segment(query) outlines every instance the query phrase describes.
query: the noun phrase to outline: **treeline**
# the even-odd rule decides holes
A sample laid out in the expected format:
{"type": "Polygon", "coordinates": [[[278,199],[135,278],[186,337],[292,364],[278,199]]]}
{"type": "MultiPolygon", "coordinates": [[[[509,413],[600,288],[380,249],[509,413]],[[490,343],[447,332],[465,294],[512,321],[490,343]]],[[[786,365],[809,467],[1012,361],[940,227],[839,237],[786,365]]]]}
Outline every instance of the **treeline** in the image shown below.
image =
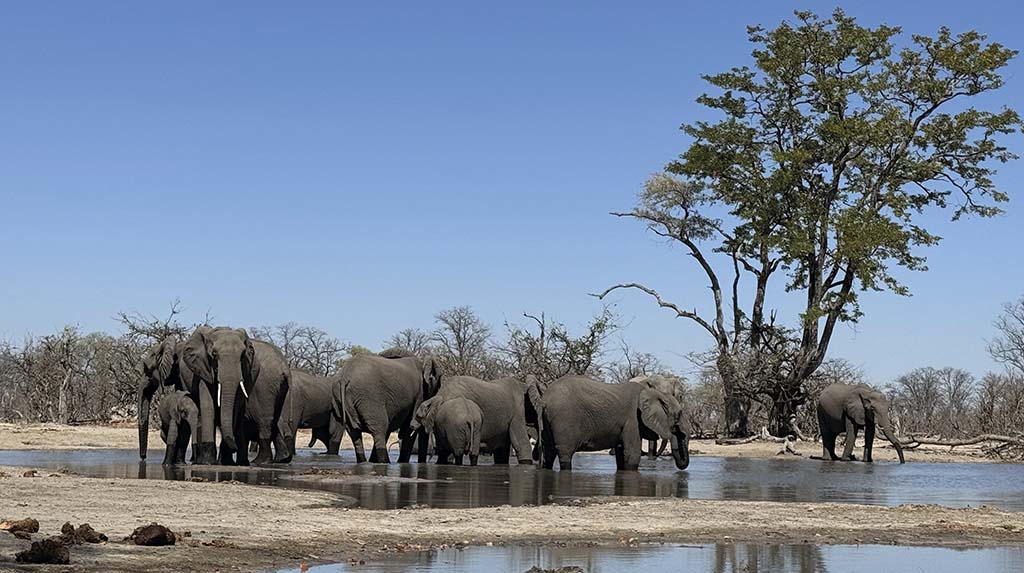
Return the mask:
{"type": "MultiPolygon", "coordinates": [[[[690,380],[666,367],[656,356],[629,347],[618,336],[620,320],[606,308],[577,332],[544,314],[524,314],[520,323],[505,322],[496,330],[466,306],[439,311],[429,328],[408,327],[371,346],[343,341],[316,327],[293,323],[246,327],[252,336],[275,343],[282,350],[291,366],[329,377],[354,355],[396,347],[437,358],[448,375],[469,375],[485,379],[532,374],[545,381],[569,374],[581,374],[612,383],[623,383],[636,376],[655,374],[674,375],[685,382],[687,415],[694,437],[718,437],[725,429],[725,392],[716,366],[706,362],[690,380]]],[[[72,325],[55,334],[26,338],[22,343],[0,342],[0,420],[75,423],[100,422],[135,417],[139,358],[145,349],[166,337],[185,338],[198,324],[181,323],[181,306],[175,302],[166,318],[121,313],[122,334],[84,333],[72,325]]],[[[956,367],[914,369],[881,386],[890,398],[893,417],[901,435],[963,437],[981,434],[1019,435],[1024,418],[1024,300],[1007,305],[995,323],[997,333],[987,349],[1004,371],[986,373],[980,378],[956,367]]],[[[809,438],[817,434],[816,397],[830,383],[868,383],[861,369],[843,359],[828,359],[803,386],[804,402],[793,416],[792,425],[809,438]]],[[[773,400],[752,390],[749,417],[752,427],[769,427],[773,400]]]]}

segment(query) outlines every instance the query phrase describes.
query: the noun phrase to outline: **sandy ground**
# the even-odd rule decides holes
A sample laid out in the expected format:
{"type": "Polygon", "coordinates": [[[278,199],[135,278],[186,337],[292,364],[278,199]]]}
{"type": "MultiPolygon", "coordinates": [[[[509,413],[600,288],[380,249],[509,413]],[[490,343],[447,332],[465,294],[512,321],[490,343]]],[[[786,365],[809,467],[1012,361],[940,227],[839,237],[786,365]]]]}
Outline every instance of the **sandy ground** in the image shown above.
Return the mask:
{"type": "MultiPolygon", "coordinates": [[[[138,447],[138,433],[134,422],[113,426],[67,426],[55,424],[34,424],[28,425],[0,424],[0,450],[113,448],[134,449],[138,447]]],[[[782,444],[760,442],[727,446],[715,444],[714,440],[692,440],[690,446],[692,455],[702,456],[755,458],[776,457],[783,448],[782,444]]],[[[922,446],[912,450],[904,450],[907,462],[995,462],[1000,461],[984,456],[980,446],[972,446],[952,448],[939,446],[922,446]]],[[[885,440],[876,440],[873,452],[877,461],[894,461],[898,459],[895,451],[885,440]]],[[[817,442],[797,442],[796,451],[805,457],[821,455],[821,445],[817,442]]],[[[151,456],[162,456],[163,446],[158,430],[150,431],[149,446],[151,456]]],[[[300,430],[297,441],[300,446],[305,446],[309,438],[308,430],[300,430]]],[[[351,448],[350,442],[346,436],[342,448],[351,448]]],[[[855,454],[860,457],[862,445],[859,441],[855,454]]]]}
{"type": "MultiPolygon", "coordinates": [[[[261,570],[327,561],[380,558],[382,552],[455,545],[546,543],[600,543],[685,542],[864,543],[961,546],[1024,544],[1024,515],[987,508],[951,509],[934,506],[903,506],[892,508],[860,505],[605,498],[589,499],[556,506],[375,511],[344,508],[346,500],[330,493],[251,486],[234,483],[205,483],[107,479],[66,476],[21,477],[26,468],[0,468],[12,477],[0,478],[0,519],[38,518],[42,529],[35,539],[57,534],[65,520],[76,526],[86,522],[112,539],[107,544],[72,546],[73,571],[213,571],[234,566],[243,570],[261,570]],[[120,541],[136,527],[156,521],[185,536],[175,547],[139,547],[120,541]]],[[[18,570],[12,555],[30,544],[0,532],[0,570],[18,570]]]]}
{"type": "MultiPolygon", "coordinates": [[[[1024,544],[1024,515],[987,508],[951,509],[934,506],[905,506],[890,508],[863,505],[608,498],[588,498],[561,505],[464,509],[415,509],[376,511],[347,508],[352,500],[326,492],[272,488],[233,483],[206,483],[89,478],[39,471],[40,477],[22,477],[27,468],[0,467],[0,508],[0,519],[38,518],[42,527],[35,540],[58,534],[63,523],[88,523],[111,538],[107,544],[73,546],[71,567],[45,566],[46,570],[97,572],[267,570],[309,563],[380,559],[385,553],[443,546],[555,543],[576,544],[608,544],[658,542],[882,543],[955,546],[1024,544]],[[139,547],[121,541],[136,527],[153,522],[164,524],[185,537],[174,547],[139,547]]],[[[0,424],[0,449],[30,449],[137,448],[137,431],[131,424],[118,427],[37,425],[19,426],[0,424]]],[[[777,456],[782,445],[759,443],[728,447],[696,439],[690,446],[695,455],[763,457],[777,456]]],[[[985,461],[978,450],[937,448],[907,452],[908,461],[985,461]]],[[[0,531],[0,571],[40,570],[16,565],[12,556],[30,544],[0,531]]],[[[796,447],[804,456],[820,454],[820,444],[802,443],[796,447]]],[[[875,442],[878,460],[895,460],[895,452],[875,442]]],[[[308,479],[367,479],[356,476],[304,476],[308,479]]],[[[160,436],[153,434],[150,449],[161,450],[160,436]]]]}

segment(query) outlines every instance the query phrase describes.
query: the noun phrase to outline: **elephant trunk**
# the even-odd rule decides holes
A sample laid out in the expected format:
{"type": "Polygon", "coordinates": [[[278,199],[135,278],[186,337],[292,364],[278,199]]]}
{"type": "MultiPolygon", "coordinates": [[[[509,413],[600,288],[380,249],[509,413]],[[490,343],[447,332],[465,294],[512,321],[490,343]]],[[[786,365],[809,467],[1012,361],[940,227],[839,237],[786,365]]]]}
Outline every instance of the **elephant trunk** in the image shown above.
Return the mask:
{"type": "Polygon", "coordinates": [[[238,390],[242,383],[241,369],[239,365],[225,372],[224,370],[218,370],[218,381],[221,387],[221,420],[220,427],[222,439],[222,448],[226,448],[231,452],[237,451],[235,435],[235,401],[238,390]]]}
{"type": "Polygon", "coordinates": [[[145,460],[147,456],[148,446],[149,421],[150,417],[151,402],[153,393],[150,389],[147,381],[143,380],[139,390],[138,403],[138,431],[139,453],[140,459],[145,460]]]}
{"type": "Polygon", "coordinates": [[[686,433],[675,431],[671,435],[672,452],[676,467],[680,470],[685,470],[689,464],[689,456],[688,449],[689,439],[686,433]]]}
{"type": "Polygon", "coordinates": [[[888,421],[886,421],[882,424],[880,424],[880,429],[889,442],[893,445],[897,452],[901,464],[905,463],[904,452],[903,454],[902,446],[892,430],[888,421]]]}

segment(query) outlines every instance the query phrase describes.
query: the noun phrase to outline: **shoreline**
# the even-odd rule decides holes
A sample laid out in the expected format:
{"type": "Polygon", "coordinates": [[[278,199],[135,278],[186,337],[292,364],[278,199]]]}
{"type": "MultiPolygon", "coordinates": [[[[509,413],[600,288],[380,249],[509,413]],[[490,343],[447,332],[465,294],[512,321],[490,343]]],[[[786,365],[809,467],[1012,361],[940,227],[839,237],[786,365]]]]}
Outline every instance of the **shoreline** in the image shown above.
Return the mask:
{"type": "MultiPolygon", "coordinates": [[[[133,421],[110,425],[87,425],[73,426],[53,424],[22,424],[0,423],[0,450],[71,450],[94,449],[138,449],[137,427],[133,421]]],[[[802,455],[780,454],[783,444],[764,442],[755,442],[738,445],[719,445],[712,439],[693,439],[690,443],[690,456],[695,457],[804,459],[821,455],[821,442],[795,442],[795,450],[802,455]]],[[[908,463],[1022,463],[1016,461],[991,458],[984,455],[980,445],[953,447],[945,446],[924,446],[904,451],[908,463]]],[[[149,461],[157,461],[163,456],[163,446],[158,427],[151,426],[149,441],[149,461]]],[[[898,461],[896,452],[886,441],[876,439],[873,453],[876,461],[898,461]]],[[[309,430],[298,430],[297,445],[302,448],[309,440],[309,430]]],[[[342,451],[351,450],[351,443],[346,435],[342,443],[342,451]]],[[[856,452],[859,456],[862,442],[858,441],[856,452]]],[[[598,454],[601,452],[578,452],[582,454],[598,454]]]]}
{"type": "MultiPolygon", "coordinates": [[[[80,477],[40,471],[40,477],[20,477],[25,468],[1,467],[13,477],[0,478],[0,519],[36,518],[41,524],[34,541],[58,534],[63,523],[88,524],[111,538],[107,544],[71,546],[72,566],[76,572],[213,570],[235,566],[248,570],[271,570],[306,563],[327,563],[354,560],[375,561],[394,553],[449,547],[527,545],[612,545],[658,543],[759,543],[832,545],[889,544],[962,548],[1024,545],[1024,515],[987,507],[954,509],[932,505],[874,506],[855,504],[711,501],[670,498],[579,498],[562,505],[437,509],[364,510],[344,508],[346,498],[324,491],[298,490],[223,482],[178,482],[80,477]],[[135,527],[156,521],[185,536],[172,547],[140,547],[121,542],[135,527]]],[[[14,567],[13,554],[30,544],[0,531],[0,569],[14,567]]]]}

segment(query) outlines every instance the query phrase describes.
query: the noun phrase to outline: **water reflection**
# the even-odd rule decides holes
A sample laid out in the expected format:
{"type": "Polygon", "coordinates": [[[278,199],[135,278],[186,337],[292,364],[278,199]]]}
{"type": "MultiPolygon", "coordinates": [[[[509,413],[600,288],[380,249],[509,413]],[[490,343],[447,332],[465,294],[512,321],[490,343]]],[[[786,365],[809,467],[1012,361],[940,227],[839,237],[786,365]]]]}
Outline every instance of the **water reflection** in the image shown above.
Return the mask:
{"type": "MultiPolygon", "coordinates": [[[[627,571],[683,571],[697,573],[816,573],[832,571],[848,573],[982,571],[998,573],[1024,571],[1024,547],[961,550],[923,547],[864,546],[763,545],[755,544],[733,545],[719,544],[700,546],[583,547],[471,547],[462,551],[454,550],[394,555],[387,559],[351,568],[345,563],[310,568],[310,573],[340,573],[350,571],[431,573],[440,571],[462,573],[485,571],[522,573],[533,567],[550,568],[578,566],[588,573],[607,573],[627,571]]],[[[299,569],[289,569],[282,573],[297,573],[299,569]]]]}
{"type": "Polygon", "coordinates": [[[66,469],[87,476],[153,479],[232,481],[293,488],[325,490],[353,498],[359,506],[374,509],[391,509],[419,505],[444,508],[557,503],[571,503],[574,498],[597,496],[651,497],[800,502],[835,502],[895,505],[906,503],[934,503],[951,507],[990,505],[1013,511],[1024,511],[1024,469],[1015,464],[835,463],[795,459],[755,459],[694,457],[687,471],[677,471],[671,460],[657,461],[643,460],[639,472],[615,472],[613,459],[606,455],[578,455],[572,472],[545,471],[533,466],[491,466],[446,466],[410,464],[354,464],[350,451],[341,456],[319,456],[301,448],[292,465],[264,467],[186,466],[164,467],[157,463],[139,463],[134,450],[32,451],[0,451],[0,465],[29,466],[50,469],[66,469]],[[314,467],[344,473],[337,480],[302,474],[314,467]]]}

